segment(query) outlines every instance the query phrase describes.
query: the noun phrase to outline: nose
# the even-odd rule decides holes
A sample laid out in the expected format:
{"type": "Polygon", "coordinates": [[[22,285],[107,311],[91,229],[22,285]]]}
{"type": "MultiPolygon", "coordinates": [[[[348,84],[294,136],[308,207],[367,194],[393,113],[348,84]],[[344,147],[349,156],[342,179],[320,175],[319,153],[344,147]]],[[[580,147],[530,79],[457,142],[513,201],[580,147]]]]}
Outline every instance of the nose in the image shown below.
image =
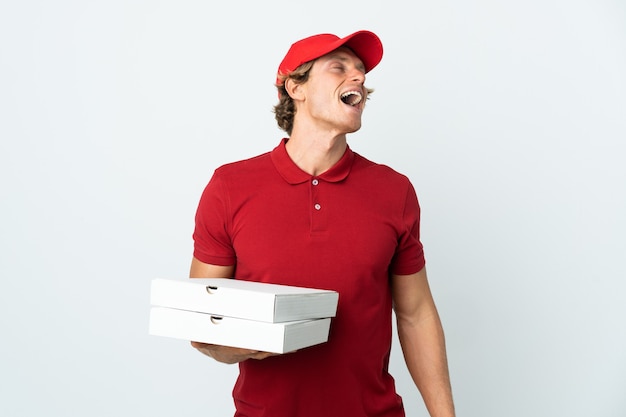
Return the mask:
{"type": "Polygon", "coordinates": [[[365,74],[363,70],[355,67],[352,71],[352,74],[350,74],[352,80],[361,84],[365,83],[365,74]]]}

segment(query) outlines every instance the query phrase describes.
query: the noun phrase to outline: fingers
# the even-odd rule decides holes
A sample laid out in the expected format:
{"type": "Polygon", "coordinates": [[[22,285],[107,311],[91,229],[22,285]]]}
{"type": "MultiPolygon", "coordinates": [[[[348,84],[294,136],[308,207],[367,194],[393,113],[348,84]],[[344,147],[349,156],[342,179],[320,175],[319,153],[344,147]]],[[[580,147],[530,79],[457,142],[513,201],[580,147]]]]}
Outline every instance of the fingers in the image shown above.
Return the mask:
{"type": "Polygon", "coordinates": [[[232,364],[244,361],[244,360],[251,359],[261,360],[271,356],[277,355],[275,353],[265,352],[255,350],[240,348],[209,344],[192,341],[191,345],[202,353],[220,362],[228,364],[232,364]]]}
{"type": "Polygon", "coordinates": [[[264,352],[258,351],[257,353],[251,354],[250,359],[260,360],[265,359],[269,357],[279,355],[276,353],[264,352]]]}

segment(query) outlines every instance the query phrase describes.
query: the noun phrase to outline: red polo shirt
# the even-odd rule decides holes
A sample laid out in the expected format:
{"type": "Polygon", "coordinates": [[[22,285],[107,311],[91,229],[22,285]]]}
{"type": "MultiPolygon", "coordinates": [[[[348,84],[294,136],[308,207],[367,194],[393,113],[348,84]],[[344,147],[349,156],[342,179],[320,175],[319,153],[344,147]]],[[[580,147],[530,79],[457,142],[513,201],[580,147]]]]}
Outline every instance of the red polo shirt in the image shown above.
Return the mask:
{"type": "Polygon", "coordinates": [[[225,165],[217,169],[202,195],[196,217],[194,256],[204,263],[235,266],[235,278],[241,279],[335,290],[339,292],[338,310],[327,343],[259,361],[251,360],[240,363],[240,374],[233,392],[238,417],[343,417],[404,416],[401,398],[395,392],[394,380],[387,372],[391,343],[391,300],[389,282],[389,273],[406,275],[418,272],[425,264],[422,246],[419,239],[419,207],[414,189],[407,178],[386,166],[373,163],[348,149],[338,163],[320,176],[312,176],[299,169],[287,155],[284,139],[273,151],[250,159],[225,165]]]}

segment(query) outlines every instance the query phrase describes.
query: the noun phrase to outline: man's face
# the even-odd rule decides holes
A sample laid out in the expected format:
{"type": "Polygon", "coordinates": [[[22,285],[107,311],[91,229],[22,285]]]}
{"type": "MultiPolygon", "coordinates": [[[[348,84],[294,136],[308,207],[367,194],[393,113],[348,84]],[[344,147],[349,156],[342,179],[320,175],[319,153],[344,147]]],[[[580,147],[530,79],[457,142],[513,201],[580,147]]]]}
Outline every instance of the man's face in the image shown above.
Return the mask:
{"type": "Polygon", "coordinates": [[[307,81],[301,86],[304,96],[304,100],[298,103],[296,117],[307,117],[314,122],[316,126],[322,129],[331,131],[335,134],[343,134],[357,131],[361,126],[361,115],[366,101],[367,91],[364,86],[365,78],[365,70],[362,61],[348,48],[343,47],[317,59],[312,68],[307,81]]]}

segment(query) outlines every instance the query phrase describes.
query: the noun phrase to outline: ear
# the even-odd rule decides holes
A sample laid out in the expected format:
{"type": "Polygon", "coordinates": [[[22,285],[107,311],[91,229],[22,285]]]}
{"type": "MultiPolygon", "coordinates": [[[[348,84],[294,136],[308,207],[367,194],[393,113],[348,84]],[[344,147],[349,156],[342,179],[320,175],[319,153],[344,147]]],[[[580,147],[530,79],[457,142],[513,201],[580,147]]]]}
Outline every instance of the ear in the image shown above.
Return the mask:
{"type": "Polygon", "coordinates": [[[302,89],[302,84],[296,83],[292,78],[287,78],[285,81],[285,88],[290,97],[294,100],[303,100],[304,96],[303,87],[302,89]]]}

